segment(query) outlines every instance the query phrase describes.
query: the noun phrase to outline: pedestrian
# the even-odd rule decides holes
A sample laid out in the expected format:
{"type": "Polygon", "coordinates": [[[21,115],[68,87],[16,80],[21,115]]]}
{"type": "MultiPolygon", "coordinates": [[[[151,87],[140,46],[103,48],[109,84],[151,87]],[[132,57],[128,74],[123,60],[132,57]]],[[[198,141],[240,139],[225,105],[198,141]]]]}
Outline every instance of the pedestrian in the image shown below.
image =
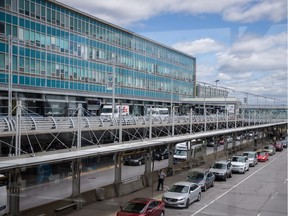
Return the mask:
{"type": "Polygon", "coordinates": [[[166,175],[163,170],[164,169],[160,169],[159,173],[158,174],[158,185],[157,190],[158,192],[161,186],[161,190],[163,190],[164,179],[166,176],[166,175]]]}

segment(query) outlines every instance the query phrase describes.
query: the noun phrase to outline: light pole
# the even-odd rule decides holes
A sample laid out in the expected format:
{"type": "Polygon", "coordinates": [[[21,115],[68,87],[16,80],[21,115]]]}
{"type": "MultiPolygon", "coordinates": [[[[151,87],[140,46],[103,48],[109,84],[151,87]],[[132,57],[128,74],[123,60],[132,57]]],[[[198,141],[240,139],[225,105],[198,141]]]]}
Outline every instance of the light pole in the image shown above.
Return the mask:
{"type": "Polygon", "coordinates": [[[112,61],[113,66],[112,77],[113,78],[112,85],[112,119],[114,119],[115,105],[115,60],[112,61]]]}
{"type": "Polygon", "coordinates": [[[218,97],[217,86],[217,85],[219,81],[218,78],[216,81],[215,79],[216,89],[216,97],[218,97]]]}
{"type": "Polygon", "coordinates": [[[8,40],[8,44],[9,62],[8,81],[8,119],[11,120],[12,114],[12,86],[13,78],[12,80],[13,64],[12,66],[13,62],[12,60],[13,56],[13,50],[12,45],[13,47],[12,38],[9,34],[8,40]]]}
{"type": "Polygon", "coordinates": [[[207,120],[206,117],[206,85],[204,82],[204,102],[203,107],[204,105],[203,109],[204,107],[204,130],[206,133],[206,125],[207,127],[206,123],[207,125],[206,120],[207,120]]]}

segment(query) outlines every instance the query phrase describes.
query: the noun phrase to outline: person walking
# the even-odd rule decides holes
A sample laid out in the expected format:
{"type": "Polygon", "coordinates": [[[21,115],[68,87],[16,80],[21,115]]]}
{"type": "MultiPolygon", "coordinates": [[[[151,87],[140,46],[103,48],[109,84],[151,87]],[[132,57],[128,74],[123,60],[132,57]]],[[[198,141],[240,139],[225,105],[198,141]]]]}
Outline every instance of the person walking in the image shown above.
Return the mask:
{"type": "Polygon", "coordinates": [[[164,179],[166,176],[166,175],[163,170],[164,169],[160,169],[159,173],[158,174],[158,185],[157,190],[158,192],[161,186],[161,190],[163,190],[164,179]]]}

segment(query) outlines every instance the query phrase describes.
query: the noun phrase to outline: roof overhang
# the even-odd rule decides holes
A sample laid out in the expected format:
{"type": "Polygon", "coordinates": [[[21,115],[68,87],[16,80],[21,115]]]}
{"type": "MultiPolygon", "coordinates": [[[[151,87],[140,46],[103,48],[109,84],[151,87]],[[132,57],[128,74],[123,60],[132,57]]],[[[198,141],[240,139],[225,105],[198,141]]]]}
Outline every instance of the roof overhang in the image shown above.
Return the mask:
{"type": "Polygon", "coordinates": [[[240,103],[238,99],[237,98],[229,97],[225,98],[221,97],[217,98],[182,98],[181,100],[182,104],[184,102],[190,104],[195,104],[200,105],[205,103],[206,104],[217,105],[221,105],[234,104],[235,105],[240,103]]]}

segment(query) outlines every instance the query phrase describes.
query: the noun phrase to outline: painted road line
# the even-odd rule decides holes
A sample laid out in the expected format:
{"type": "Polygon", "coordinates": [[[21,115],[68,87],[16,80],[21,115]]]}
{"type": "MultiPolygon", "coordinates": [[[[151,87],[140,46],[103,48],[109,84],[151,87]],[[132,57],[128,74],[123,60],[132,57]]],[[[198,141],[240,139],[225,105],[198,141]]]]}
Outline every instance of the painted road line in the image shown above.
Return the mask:
{"type": "Polygon", "coordinates": [[[284,152],[282,153],[278,156],[262,167],[241,181],[239,183],[235,185],[231,188],[216,198],[209,203],[205,205],[200,209],[190,216],[194,216],[199,213],[206,208],[216,201],[218,200],[225,195],[238,186],[250,178],[263,169],[267,166],[274,162],[276,160],[284,154],[287,152],[284,152]]]}

